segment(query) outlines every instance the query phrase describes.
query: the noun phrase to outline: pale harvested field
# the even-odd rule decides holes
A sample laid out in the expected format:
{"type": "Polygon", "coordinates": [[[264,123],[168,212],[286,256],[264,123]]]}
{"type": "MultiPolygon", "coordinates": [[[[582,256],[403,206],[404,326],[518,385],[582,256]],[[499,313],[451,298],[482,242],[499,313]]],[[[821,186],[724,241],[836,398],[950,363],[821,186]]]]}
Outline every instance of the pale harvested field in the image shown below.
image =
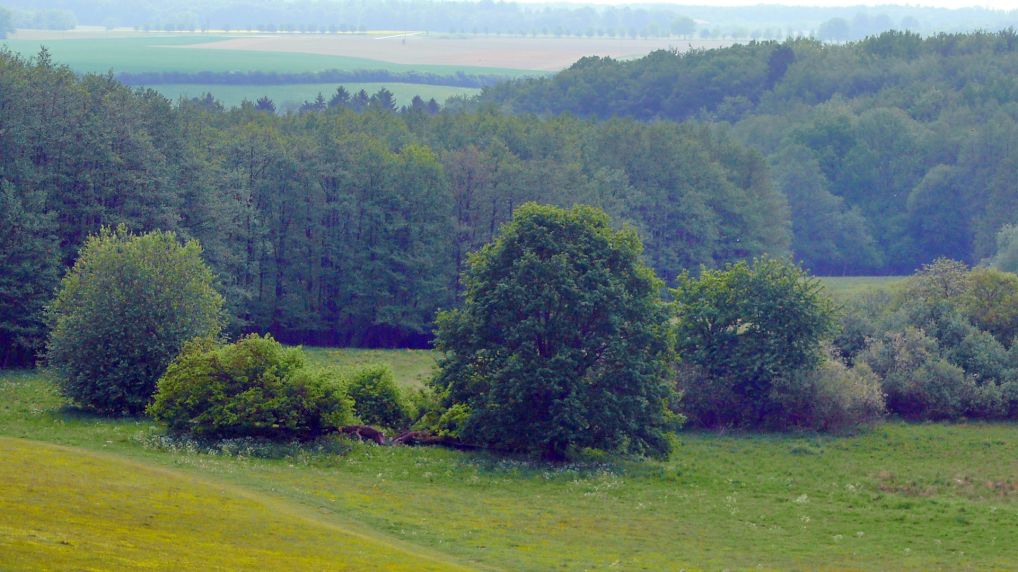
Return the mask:
{"type": "Polygon", "coordinates": [[[728,45],[731,41],[711,40],[575,38],[540,38],[474,36],[458,37],[420,34],[403,37],[399,35],[313,35],[266,34],[245,36],[212,42],[174,46],[179,49],[215,49],[286,53],[301,53],[366,58],[400,64],[419,65],[444,65],[554,71],[568,67],[582,57],[594,55],[621,58],[639,57],[659,49],[713,48],[728,45]]]}

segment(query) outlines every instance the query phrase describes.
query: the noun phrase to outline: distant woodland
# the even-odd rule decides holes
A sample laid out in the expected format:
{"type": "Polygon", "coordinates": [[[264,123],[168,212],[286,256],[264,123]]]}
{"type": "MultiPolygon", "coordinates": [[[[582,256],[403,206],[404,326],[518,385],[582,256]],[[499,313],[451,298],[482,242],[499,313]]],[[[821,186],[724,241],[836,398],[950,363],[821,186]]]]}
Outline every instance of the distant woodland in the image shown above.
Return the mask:
{"type": "Polygon", "coordinates": [[[1003,224],[1014,223],[1018,209],[1018,37],[1013,29],[996,33],[942,34],[926,38],[910,33],[890,32],[849,45],[831,45],[809,40],[752,43],[724,49],[681,54],[661,51],[631,63],[588,57],[553,78],[521,80],[489,88],[481,99],[509,113],[568,114],[590,118],[628,117],[648,121],[691,121],[711,125],[713,131],[756,149],[767,158],[769,182],[789,202],[793,253],[815,272],[826,274],[903,274],[939,256],[975,263],[995,253],[995,235],[1003,224]]]}

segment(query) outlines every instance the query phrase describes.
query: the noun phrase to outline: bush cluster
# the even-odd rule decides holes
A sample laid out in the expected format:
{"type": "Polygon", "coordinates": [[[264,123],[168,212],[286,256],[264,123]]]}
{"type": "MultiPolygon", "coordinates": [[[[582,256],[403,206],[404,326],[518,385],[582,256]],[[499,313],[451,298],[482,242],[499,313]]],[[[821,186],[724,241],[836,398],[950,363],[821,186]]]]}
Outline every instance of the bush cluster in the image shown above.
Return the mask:
{"type": "Polygon", "coordinates": [[[121,227],[115,230],[107,228],[87,240],[74,266],[63,280],[58,295],[50,306],[48,316],[51,328],[47,349],[48,362],[57,375],[62,393],[80,406],[107,414],[139,414],[151,400],[158,378],[187,341],[196,337],[214,337],[221,331],[223,299],[213,288],[213,274],[201,259],[201,248],[195,240],[181,245],[172,232],[157,232],[136,236],[121,227]]]}
{"type": "Polygon", "coordinates": [[[885,400],[880,378],[864,363],[851,368],[835,356],[829,354],[816,368],[799,370],[779,379],[772,392],[771,399],[780,407],[772,420],[778,428],[795,428],[822,431],[843,431],[878,421],[886,414],[885,400]]]}
{"type": "Polygon", "coordinates": [[[174,431],[189,433],[197,437],[231,438],[258,437],[277,439],[310,439],[348,424],[353,418],[353,407],[340,382],[325,371],[316,371],[306,366],[301,348],[286,348],[269,336],[250,335],[233,344],[221,346],[207,340],[198,340],[188,344],[159,380],[154,402],[148,408],[148,413],[174,431]]]}
{"type": "Polygon", "coordinates": [[[358,369],[347,379],[347,394],[353,401],[355,413],[362,423],[378,426],[393,431],[398,431],[408,428],[413,420],[414,411],[396,384],[391,369],[384,365],[370,365],[358,369]]]}
{"type": "Polygon", "coordinates": [[[1013,418],[1018,412],[1018,347],[1014,342],[1018,331],[1018,276],[989,268],[970,269],[961,262],[942,259],[923,267],[907,281],[897,294],[872,297],[842,318],[842,335],[835,340],[845,358],[870,367],[881,380],[889,411],[907,419],[922,420],[954,419],[963,417],[992,419],[1013,418]]]}
{"type": "Polygon", "coordinates": [[[819,283],[791,262],[764,257],[749,263],[742,262],[717,270],[704,270],[696,277],[683,273],[674,292],[678,352],[681,362],[676,380],[683,397],[681,409],[695,425],[710,427],[762,427],[782,429],[795,427],[834,431],[874,420],[884,412],[878,381],[868,369],[850,369],[824,350],[823,344],[834,332],[834,309],[819,283]]]}

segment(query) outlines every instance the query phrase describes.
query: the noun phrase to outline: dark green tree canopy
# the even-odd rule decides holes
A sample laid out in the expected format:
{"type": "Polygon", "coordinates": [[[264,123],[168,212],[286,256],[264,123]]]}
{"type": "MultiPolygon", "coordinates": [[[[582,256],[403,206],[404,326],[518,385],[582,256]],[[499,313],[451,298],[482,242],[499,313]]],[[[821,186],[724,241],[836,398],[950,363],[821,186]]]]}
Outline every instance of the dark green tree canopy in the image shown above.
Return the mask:
{"type": "Polygon", "coordinates": [[[719,380],[735,396],[731,411],[719,411],[712,423],[746,425],[760,424],[769,413],[771,390],[777,380],[817,366],[822,358],[821,341],[832,332],[834,311],[820,284],[791,262],[764,257],[750,263],[740,262],[718,270],[704,270],[696,277],[688,273],[681,275],[674,291],[678,353],[682,362],[699,368],[708,379],[719,380]]]}
{"type": "Polygon", "coordinates": [[[215,337],[221,330],[223,299],[213,287],[213,274],[201,259],[201,246],[195,241],[180,245],[175,233],[155,232],[137,236],[120,227],[116,230],[106,228],[86,241],[74,266],[64,278],[59,292],[49,309],[50,333],[46,357],[58,376],[62,392],[81,406],[103,413],[116,414],[142,412],[154,393],[157,381],[186,342],[197,337],[215,337]]]}
{"type": "Polygon", "coordinates": [[[670,446],[665,436],[671,392],[666,382],[669,345],[667,313],[658,295],[662,284],[641,260],[641,243],[633,230],[613,230],[605,213],[592,207],[576,206],[568,210],[528,203],[520,207],[495,240],[471,256],[464,278],[465,298],[461,308],[439,315],[436,346],[446,354],[434,384],[451,407],[466,405],[469,411],[463,438],[502,449],[542,453],[549,458],[561,458],[570,448],[587,447],[663,454],[670,446]]]}
{"type": "Polygon", "coordinates": [[[0,368],[21,365],[31,365],[36,351],[41,348],[45,335],[43,312],[45,304],[59,280],[59,242],[52,232],[53,220],[44,210],[45,196],[39,192],[21,192],[6,181],[0,180],[0,368]]]}

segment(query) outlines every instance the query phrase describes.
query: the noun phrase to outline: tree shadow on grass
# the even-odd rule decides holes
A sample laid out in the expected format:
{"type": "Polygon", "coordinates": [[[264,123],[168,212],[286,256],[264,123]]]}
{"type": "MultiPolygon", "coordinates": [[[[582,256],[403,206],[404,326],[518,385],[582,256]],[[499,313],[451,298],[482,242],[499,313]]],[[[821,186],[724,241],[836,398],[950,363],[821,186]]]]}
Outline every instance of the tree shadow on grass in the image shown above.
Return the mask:
{"type": "Polygon", "coordinates": [[[143,415],[119,415],[98,413],[92,410],[71,404],[67,404],[49,411],[49,416],[54,420],[66,422],[89,423],[97,423],[101,422],[110,423],[143,423],[151,420],[143,415]]]}

